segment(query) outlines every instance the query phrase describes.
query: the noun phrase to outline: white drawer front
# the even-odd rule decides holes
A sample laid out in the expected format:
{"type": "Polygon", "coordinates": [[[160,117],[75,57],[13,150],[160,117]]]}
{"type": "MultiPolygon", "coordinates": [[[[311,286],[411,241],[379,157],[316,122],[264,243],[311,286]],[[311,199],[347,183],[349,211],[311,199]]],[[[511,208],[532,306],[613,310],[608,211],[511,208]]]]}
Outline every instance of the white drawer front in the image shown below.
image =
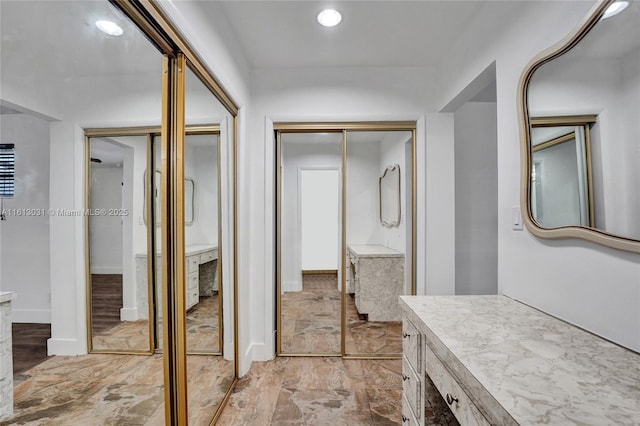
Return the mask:
{"type": "Polygon", "coordinates": [[[199,301],[199,295],[197,291],[193,291],[189,290],[187,293],[186,298],[186,308],[187,310],[196,305],[199,301]]]}
{"type": "Polygon", "coordinates": [[[403,352],[410,364],[418,374],[423,373],[421,350],[421,336],[417,329],[408,319],[404,318],[403,321],[403,330],[402,334],[403,340],[403,352]]]}
{"type": "Polygon", "coordinates": [[[214,253],[214,251],[209,251],[200,255],[200,263],[206,263],[211,261],[215,259],[216,257],[214,253]]]}
{"type": "Polygon", "coordinates": [[[433,382],[455,416],[462,426],[469,425],[490,426],[490,424],[470,399],[437,356],[425,345],[425,368],[426,372],[433,382]]]}
{"type": "Polygon", "coordinates": [[[198,256],[189,256],[191,257],[187,257],[186,261],[187,265],[187,273],[197,272],[199,269],[199,261],[198,256]]]}
{"type": "Polygon", "coordinates": [[[189,273],[187,277],[187,291],[196,291],[198,290],[199,280],[199,275],[197,271],[195,272],[189,273]]]}
{"type": "Polygon", "coordinates": [[[421,381],[418,375],[410,365],[407,359],[403,357],[402,379],[403,381],[403,394],[407,399],[413,413],[420,413],[422,409],[422,405],[421,381]]]}
{"type": "Polygon", "coordinates": [[[411,410],[410,405],[405,395],[403,395],[402,402],[402,426],[420,426],[416,419],[414,414],[411,410]]]}

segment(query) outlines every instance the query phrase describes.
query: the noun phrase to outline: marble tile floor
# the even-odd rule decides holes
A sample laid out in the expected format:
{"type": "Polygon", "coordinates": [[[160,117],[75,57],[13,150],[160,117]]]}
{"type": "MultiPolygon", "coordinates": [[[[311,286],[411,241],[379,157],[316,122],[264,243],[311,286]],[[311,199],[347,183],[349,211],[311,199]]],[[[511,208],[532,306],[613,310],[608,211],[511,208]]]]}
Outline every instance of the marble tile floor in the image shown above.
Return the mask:
{"type": "Polygon", "coordinates": [[[351,360],[338,357],[279,357],[272,361],[253,363],[250,372],[238,382],[217,424],[230,426],[303,425],[321,426],[326,425],[398,425],[402,423],[402,397],[401,360],[351,360]]]}
{"type": "MultiPolygon", "coordinates": [[[[303,275],[303,292],[287,292],[282,295],[282,352],[288,354],[305,354],[314,353],[318,354],[341,353],[341,295],[337,286],[337,275],[303,275]]],[[[397,355],[402,353],[402,344],[401,339],[402,327],[401,322],[377,322],[360,319],[352,296],[347,296],[346,353],[351,354],[374,354],[397,355]]]]}
{"type": "MultiPolygon", "coordinates": [[[[187,312],[187,346],[189,351],[220,352],[218,318],[218,294],[207,297],[201,297],[200,302],[187,312]]],[[[101,349],[133,350],[144,351],[149,350],[149,329],[148,320],[123,321],[117,325],[101,332],[93,335],[93,349],[101,349]]],[[[161,330],[157,330],[158,335],[161,335],[161,330]]],[[[158,340],[161,346],[162,338],[158,340]]]]}
{"type": "MultiPolygon", "coordinates": [[[[14,415],[0,422],[1,425],[164,425],[163,356],[90,354],[76,357],[64,356],[53,357],[24,373],[28,378],[14,387],[14,415]]],[[[233,363],[214,356],[192,355],[187,359],[190,425],[208,425],[223,397],[233,380],[233,363]]]]}

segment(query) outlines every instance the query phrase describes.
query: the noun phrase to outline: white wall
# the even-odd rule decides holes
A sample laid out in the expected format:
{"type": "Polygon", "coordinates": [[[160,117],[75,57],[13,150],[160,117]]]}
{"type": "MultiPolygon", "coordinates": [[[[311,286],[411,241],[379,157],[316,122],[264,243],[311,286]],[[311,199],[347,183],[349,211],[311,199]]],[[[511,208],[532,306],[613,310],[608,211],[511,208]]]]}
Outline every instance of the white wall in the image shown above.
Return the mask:
{"type": "MultiPolygon", "coordinates": [[[[218,173],[217,166],[218,154],[217,150],[218,136],[211,136],[212,140],[210,146],[201,146],[187,147],[185,155],[185,177],[194,181],[194,222],[185,226],[185,236],[186,244],[218,244],[218,173]]],[[[187,137],[187,145],[189,145],[189,137],[187,137]]]]}
{"type": "MultiPolygon", "coordinates": [[[[120,216],[96,215],[90,218],[90,262],[92,274],[123,274],[123,224],[120,216]]],[[[92,164],[91,171],[91,181],[90,208],[94,210],[105,209],[121,209],[123,204],[123,165],[111,167],[98,167],[92,164]]]]}
{"type": "Polygon", "coordinates": [[[455,294],[496,294],[498,285],[498,219],[497,204],[498,198],[496,128],[496,104],[489,102],[467,102],[454,113],[455,148],[455,294]]]}
{"type": "Polygon", "coordinates": [[[379,219],[379,206],[377,212],[377,238],[379,243],[405,254],[404,282],[405,280],[405,294],[411,294],[411,271],[412,255],[411,248],[412,240],[406,228],[411,225],[411,185],[411,163],[407,164],[407,151],[412,149],[407,143],[411,141],[411,132],[388,132],[380,143],[380,158],[378,166],[378,179],[376,179],[376,190],[379,198],[379,178],[387,167],[396,164],[400,166],[400,191],[401,217],[399,226],[389,227],[383,226],[379,219]]]}
{"type": "Polygon", "coordinates": [[[379,200],[378,179],[380,175],[379,167],[380,159],[380,144],[378,139],[368,142],[349,143],[349,133],[347,133],[347,219],[346,224],[347,244],[382,244],[379,233],[379,200]]]}
{"type": "MultiPolygon", "coordinates": [[[[408,132],[396,132],[392,133],[388,133],[380,143],[380,157],[378,167],[378,177],[375,181],[375,186],[379,196],[379,178],[387,167],[396,164],[400,166],[400,189],[401,211],[401,223],[395,227],[386,227],[381,224],[379,218],[379,205],[376,211],[378,220],[377,222],[378,238],[381,244],[408,255],[407,246],[411,244],[411,241],[406,241],[406,234],[405,230],[407,222],[407,217],[411,215],[410,206],[411,201],[407,196],[407,187],[411,188],[411,168],[407,166],[405,159],[406,143],[411,140],[411,134],[408,132]]],[[[411,271],[407,267],[404,271],[411,271]]]]}
{"type": "MultiPolygon", "coordinates": [[[[0,222],[2,230],[2,257],[0,258],[2,291],[16,291],[12,305],[14,322],[50,323],[51,319],[50,308],[50,279],[49,218],[46,212],[38,216],[7,216],[6,221],[0,222]]],[[[0,114],[0,138],[3,143],[14,143],[16,155],[16,182],[15,197],[2,200],[4,209],[49,209],[49,122],[24,114],[0,114]]]]}
{"type": "Polygon", "coordinates": [[[526,231],[511,231],[511,207],[519,205],[520,189],[520,175],[518,118],[516,101],[519,78],[528,61],[537,53],[565,36],[594,3],[579,1],[529,2],[517,19],[510,18],[508,28],[500,33],[491,34],[511,8],[523,6],[517,2],[493,2],[485,6],[451,50],[439,71],[441,85],[440,104],[445,105],[491,62],[496,61],[498,142],[498,229],[499,255],[498,272],[499,292],[529,304],[633,349],[640,351],[640,255],[613,250],[577,239],[555,240],[538,239],[526,231]]]}

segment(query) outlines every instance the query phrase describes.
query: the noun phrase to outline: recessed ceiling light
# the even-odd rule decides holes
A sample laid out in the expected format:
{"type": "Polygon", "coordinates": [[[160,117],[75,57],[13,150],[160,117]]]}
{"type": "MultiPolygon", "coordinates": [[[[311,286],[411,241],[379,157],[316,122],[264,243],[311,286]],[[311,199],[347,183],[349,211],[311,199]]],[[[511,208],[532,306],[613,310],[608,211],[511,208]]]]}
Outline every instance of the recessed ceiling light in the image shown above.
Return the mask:
{"type": "Polygon", "coordinates": [[[95,24],[100,30],[109,35],[115,36],[119,36],[123,34],[123,29],[115,23],[111,21],[103,20],[98,20],[95,24]]]}
{"type": "Polygon", "coordinates": [[[626,9],[628,7],[629,3],[628,1],[615,1],[608,6],[603,15],[600,19],[605,19],[616,15],[620,13],[626,9]]]}
{"type": "Polygon", "coordinates": [[[319,13],[317,17],[317,21],[322,25],[326,27],[332,27],[337,25],[341,22],[342,18],[341,14],[337,10],[331,9],[326,9],[319,13]]]}

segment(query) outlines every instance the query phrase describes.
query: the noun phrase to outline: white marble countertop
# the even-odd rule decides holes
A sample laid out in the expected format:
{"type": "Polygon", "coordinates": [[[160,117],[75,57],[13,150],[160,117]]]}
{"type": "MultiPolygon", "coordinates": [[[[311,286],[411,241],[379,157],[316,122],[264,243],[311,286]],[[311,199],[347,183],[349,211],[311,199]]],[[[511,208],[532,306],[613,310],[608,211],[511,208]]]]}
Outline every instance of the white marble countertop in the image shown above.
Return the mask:
{"type": "MultiPolygon", "coordinates": [[[[185,251],[187,256],[191,255],[200,254],[208,251],[217,249],[217,245],[213,244],[191,244],[185,246],[185,251]]],[[[136,253],[136,257],[146,257],[148,253],[144,252],[136,253]]],[[[159,252],[156,255],[158,256],[162,254],[159,252]]]]}
{"type": "Polygon", "coordinates": [[[12,292],[0,291],[0,303],[8,302],[12,300],[14,296],[15,292],[12,292]]]}
{"type": "Polygon", "coordinates": [[[489,409],[493,416],[489,420],[498,424],[611,425],[640,425],[640,355],[504,296],[400,296],[401,304],[408,317],[426,336],[430,347],[463,383],[473,401],[489,409]]]}
{"type": "Polygon", "coordinates": [[[385,246],[376,244],[372,245],[353,245],[349,244],[348,246],[349,250],[359,257],[402,257],[405,255],[400,252],[385,246]]]}

